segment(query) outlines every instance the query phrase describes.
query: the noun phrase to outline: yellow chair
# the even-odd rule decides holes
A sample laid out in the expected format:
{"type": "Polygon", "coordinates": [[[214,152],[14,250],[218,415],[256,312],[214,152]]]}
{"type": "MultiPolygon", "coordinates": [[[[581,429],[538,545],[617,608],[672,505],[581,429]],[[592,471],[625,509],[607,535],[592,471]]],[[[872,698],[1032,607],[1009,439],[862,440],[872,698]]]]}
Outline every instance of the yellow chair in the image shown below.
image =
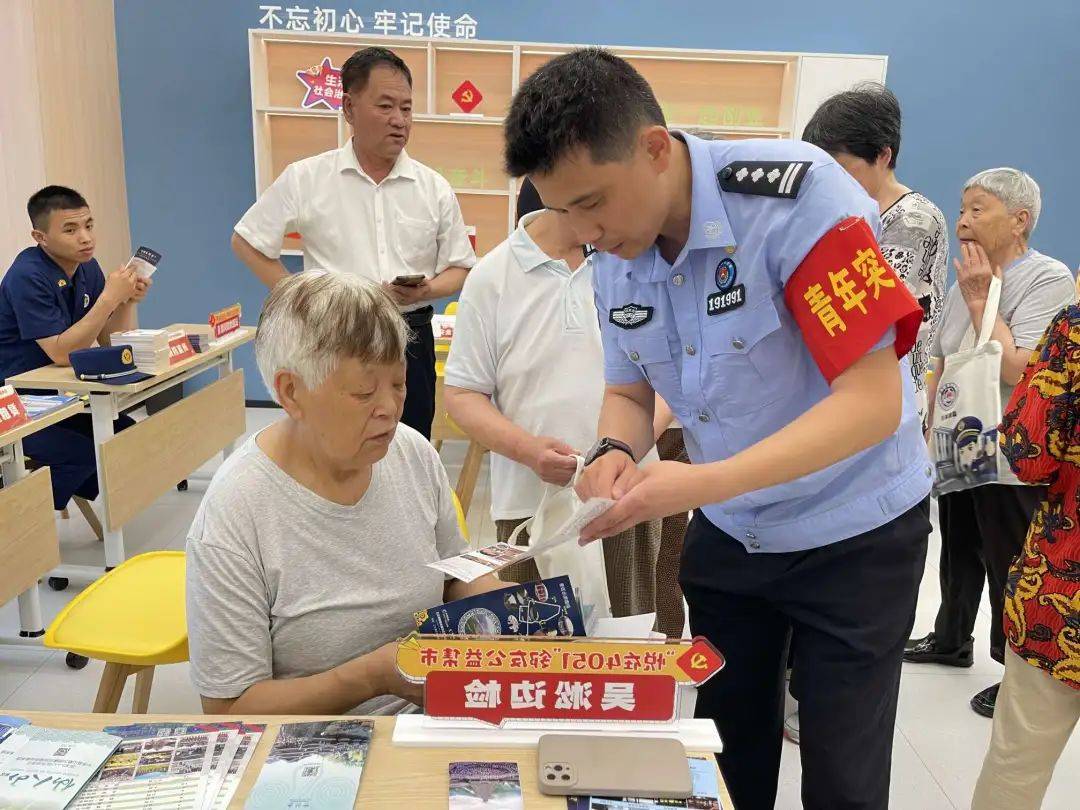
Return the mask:
{"type": "Polygon", "coordinates": [[[452,301],[446,305],[445,309],[443,314],[448,315],[456,315],[458,308],[458,301],[452,301]]]}
{"type": "Polygon", "coordinates": [[[458,525],[464,540],[469,541],[469,532],[464,511],[457,495],[455,492],[451,491],[452,496],[457,516],[458,525]]]}
{"type": "Polygon", "coordinates": [[[69,651],[69,666],[73,655],[103,660],[105,667],[93,708],[94,712],[115,713],[128,676],[137,675],[132,710],[140,714],[147,712],[154,668],[158,665],[188,661],[188,644],[185,607],[185,554],[179,551],[157,551],[132,557],[89,585],[65,607],[47,629],[43,642],[46,647],[69,651]]]}

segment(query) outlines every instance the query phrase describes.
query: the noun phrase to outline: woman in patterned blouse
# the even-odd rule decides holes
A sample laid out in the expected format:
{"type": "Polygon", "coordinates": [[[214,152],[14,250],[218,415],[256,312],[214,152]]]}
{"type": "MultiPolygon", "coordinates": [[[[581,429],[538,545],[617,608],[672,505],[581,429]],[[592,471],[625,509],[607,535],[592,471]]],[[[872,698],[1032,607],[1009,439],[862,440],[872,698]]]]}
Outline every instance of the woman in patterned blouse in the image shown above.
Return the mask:
{"type": "Polygon", "coordinates": [[[1036,511],[1022,551],[1012,566],[1007,580],[1004,623],[1009,649],[1006,654],[1005,674],[997,700],[991,744],[975,792],[972,810],[1040,808],[1055,765],[1080,717],[1080,530],[1078,512],[1080,497],[1080,305],[1064,309],[1051,323],[1007,406],[998,436],[1003,450],[1019,478],[1028,483],[1048,485],[1046,496],[1036,511]]]}

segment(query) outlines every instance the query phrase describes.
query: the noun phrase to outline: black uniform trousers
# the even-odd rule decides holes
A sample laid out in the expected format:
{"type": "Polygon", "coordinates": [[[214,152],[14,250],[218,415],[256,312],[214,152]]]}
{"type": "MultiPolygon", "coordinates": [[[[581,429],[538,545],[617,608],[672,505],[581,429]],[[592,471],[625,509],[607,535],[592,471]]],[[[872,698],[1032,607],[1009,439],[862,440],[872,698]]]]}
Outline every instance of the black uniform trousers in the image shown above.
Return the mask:
{"type": "Polygon", "coordinates": [[[984,583],[988,583],[991,612],[990,653],[995,660],[1003,664],[1006,643],[1003,628],[1004,595],[1009,567],[1022,549],[1034,512],[1045,495],[1045,488],[992,484],[940,496],[938,500],[942,540],[939,573],[942,600],[935,623],[935,635],[938,649],[944,652],[957,651],[973,633],[984,583]]]}
{"type": "Polygon", "coordinates": [[[691,632],[707,637],[724,655],[727,666],[700,688],[696,715],[715,720],[725,748],[717,758],[737,810],[771,810],[775,802],[782,741],[785,675],[789,645],[795,651],[791,691],[799,701],[803,807],[807,810],[880,810],[888,807],[892,747],[902,654],[914,621],[917,592],[923,570],[930,527],[928,499],[883,526],[859,536],[808,551],[749,554],[740,543],[696,512],[687,534],[679,577],[689,605],[691,632]]]}
{"type": "Polygon", "coordinates": [[[401,422],[416,430],[430,441],[435,409],[435,363],[434,338],[430,325],[434,307],[428,306],[421,309],[403,314],[412,332],[406,351],[406,395],[401,422]]]}
{"type": "MultiPolygon", "coordinates": [[[[94,500],[98,497],[99,484],[96,472],[96,461],[91,414],[84,413],[66,419],[52,426],[43,429],[23,439],[24,452],[36,465],[50,467],[54,506],[57,511],[66,508],[71,497],[76,495],[87,500],[94,500]]],[[[130,417],[122,414],[114,423],[114,432],[119,432],[135,423],[130,417]]]]}

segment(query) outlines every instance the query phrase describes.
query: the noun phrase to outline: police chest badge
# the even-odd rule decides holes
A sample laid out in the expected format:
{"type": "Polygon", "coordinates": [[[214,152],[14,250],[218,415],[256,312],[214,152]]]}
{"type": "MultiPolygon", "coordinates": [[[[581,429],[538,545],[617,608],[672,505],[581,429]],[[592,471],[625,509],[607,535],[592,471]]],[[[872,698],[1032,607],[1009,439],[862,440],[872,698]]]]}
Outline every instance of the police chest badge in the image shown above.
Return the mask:
{"type": "Polygon", "coordinates": [[[737,278],[737,270],[734,260],[730,258],[724,258],[718,264],[715,271],[715,281],[718,291],[707,295],[707,314],[711,316],[721,314],[738,308],[745,304],[745,285],[735,283],[737,278]]]}
{"type": "Polygon", "coordinates": [[[653,318],[654,307],[639,305],[635,303],[629,303],[609,311],[609,319],[612,324],[624,329],[635,329],[647,323],[653,318]]]}

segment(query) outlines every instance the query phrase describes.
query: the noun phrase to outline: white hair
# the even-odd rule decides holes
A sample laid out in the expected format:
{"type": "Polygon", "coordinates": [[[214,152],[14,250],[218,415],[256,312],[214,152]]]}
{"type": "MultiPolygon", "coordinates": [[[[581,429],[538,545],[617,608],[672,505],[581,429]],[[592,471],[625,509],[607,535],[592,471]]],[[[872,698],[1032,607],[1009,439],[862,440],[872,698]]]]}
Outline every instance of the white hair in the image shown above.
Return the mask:
{"type": "Polygon", "coordinates": [[[287,370],[298,375],[309,389],[317,388],[335,371],[342,358],[355,358],[365,363],[403,362],[409,334],[408,326],[392,301],[380,286],[351,274],[309,270],[292,276],[276,284],[265,302],[260,316],[255,344],[256,359],[261,376],[274,401],[278,401],[274,381],[278,371],[287,370]]]}
{"type": "Polygon", "coordinates": [[[1025,238],[1029,237],[1036,225],[1041,211],[1041,188],[1031,176],[1020,170],[1007,167],[1002,167],[981,171],[969,179],[962,190],[965,192],[972,188],[979,188],[996,197],[1004,204],[1011,214],[1024,209],[1029,212],[1029,221],[1024,234],[1025,238]]]}

